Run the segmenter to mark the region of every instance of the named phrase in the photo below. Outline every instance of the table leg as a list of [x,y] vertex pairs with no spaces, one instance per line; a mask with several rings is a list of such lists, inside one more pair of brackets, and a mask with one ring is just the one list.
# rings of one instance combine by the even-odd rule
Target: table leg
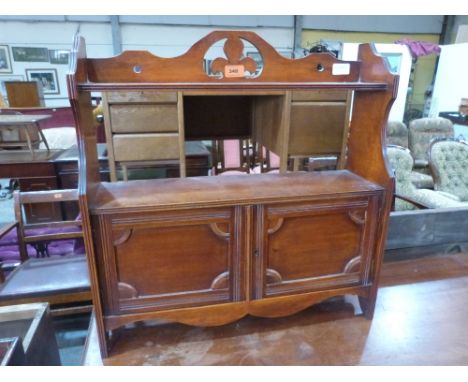
[[25,126],[25,131],[27,143],[29,149],[33,158],[34,158],[34,150],[32,144],[31,137],[30,139],[29,131],[27,126]]
[[45,145],[47,149],[47,151],[50,151],[50,149],[47,141],[38,123],[35,123],[35,125],[37,129],[42,141]]

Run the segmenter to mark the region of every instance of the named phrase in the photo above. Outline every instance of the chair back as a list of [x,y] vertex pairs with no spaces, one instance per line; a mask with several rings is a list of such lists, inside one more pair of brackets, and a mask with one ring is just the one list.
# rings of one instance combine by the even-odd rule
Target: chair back
[[38,254],[43,257],[48,256],[47,249],[48,242],[62,240],[78,239],[83,238],[82,225],[81,220],[61,220],[36,223],[30,223],[26,221],[25,205],[41,203],[57,203],[73,201],[78,201],[78,193],[76,189],[69,189],[67,190],[37,191],[31,192],[26,192],[14,191],[14,195],[15,214],[16,220],[19,224],[18,235],[21,262],[27,261],[28,257],[27,245],[30,244],[34,246]]
[[436,138],[454,138],[454,131],[453,124],[449,119],[438,117],[433,118],[422,118],[411,121],[409,125],[409,148],[416,164],[420,167],[428,166],[429,160],[429,149],[431,141]]
[[244,172],[248,173],[250,169],[251,156],[249,144],[249,141],[245,139],[227,139],[223,140],[218,140],[213,142],[213,156],[216,173],[222,173],[228,171]]
[[386,140],[387,144],[397,145],[403,147],[408,148],[409,141],[408,130],[407,126],[403,122],[397,121],[388,121],[386,132]]
[[[411,174],[413,166],[413,159],[409,150],[403,147],[394,145],[387,145],[387,157],[392,168],[395,174],[395,193],[401,195],[409,196],[413,194],[416,189],[411,180]],[[399,199],[395,199],[395,210],[411,210],[416,209],[414,205]]]
[[430,165],[434,178],[434,188],[439,191],[443,191],[456,196],[462,201],[468,201],[468,145],[466,142],[454,139],[438,139],[433,141],[430,147]]

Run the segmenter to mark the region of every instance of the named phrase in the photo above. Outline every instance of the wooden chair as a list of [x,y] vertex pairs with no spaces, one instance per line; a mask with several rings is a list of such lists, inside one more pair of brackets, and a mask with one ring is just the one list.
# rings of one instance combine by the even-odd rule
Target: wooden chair
[[213,148],[215,155],[213,155],[215,168],[214,167],[215,174],[220,174],[249,173],[251,166],[251,154],[249,142],[247,139],[227,139],[221,140],[213,141]]
[[[0,266],[0,282],[0,306],[37,302],[49,302],[53,314],[57,315],[87,312],[92,309],[89,277],[86,256],[79,256],[72,253],[61,256],[48,257],[47,248],[49,243],[56,240],[78,239],[83,237],[80,221],[57,221],[45,223],[28,224],[24,219],[24,210],[25,206],[37,203],[55,203],[78,200],[77,190],[56,190],[52,191],[24,192],[14,191],[16,222],[8,227],[8,231],[16,228],[18,233],[21,263],[6,278]],[[27,244],[34,244],[38,252],[38,258],[30,258],[27,249]],[[47,229],[48,231],[38,234],[36,229]],[[74,231],[70,231],[70,227],[76,227]]]

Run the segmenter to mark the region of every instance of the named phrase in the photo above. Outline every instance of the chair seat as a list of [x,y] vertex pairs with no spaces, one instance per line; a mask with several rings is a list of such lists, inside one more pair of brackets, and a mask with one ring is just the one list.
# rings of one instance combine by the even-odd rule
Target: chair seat
[[32,297],[45,296],[59,292],[68,293],[90,291],[90,284],[86,257],[82,256],[64,256],[66,257],[41,259],[29,259],[11,273],[4,284],[0,285],[0,300],[26,298]]

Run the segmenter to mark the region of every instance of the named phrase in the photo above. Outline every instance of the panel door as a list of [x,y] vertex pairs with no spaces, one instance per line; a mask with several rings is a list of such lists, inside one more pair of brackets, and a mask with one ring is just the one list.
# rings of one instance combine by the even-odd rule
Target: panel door
[[256,211],[256,239],[254,255],[253,290],[253,298],[259,298],[297,293],[302,293],[342,286],[362,285],[367,282],[374,244],[373,236],[375,230],[377,210],[375,197],[353,198],[355,199],[329,200],[315,202],[275,204],[259,206]]
[[140,312],[237,301],[241,300],[244,292],[241,283],[243,262],[241,254],[242,209],[233,207],[218,209],[200,209],[154,213],[137,215],[131,214],[122,214],[100,218],[100,225],[106,228],[99,240],[106,236],[104,250],[99,256],[102,275],[107,281],[105,289],[108,313]]

